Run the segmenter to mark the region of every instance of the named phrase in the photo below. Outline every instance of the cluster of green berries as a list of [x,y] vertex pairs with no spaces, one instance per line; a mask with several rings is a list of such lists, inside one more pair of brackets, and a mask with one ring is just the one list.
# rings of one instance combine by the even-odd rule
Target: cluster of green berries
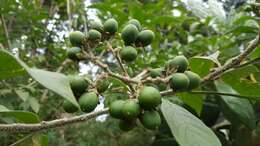
[[201,79],[199,75],[191,71],[189,71],[187,70],[189,65],[189,63],[186,57],[182,55],[178,55],[180,56],[177,56],[173,59],[168,61],[166,64],[164,68],[160,68],[150,69],[150,75],[153,79],[154,78],[162,76],[164,71],[167,70],[171,70],[175,73],[172,74],[170,79],[169,82],[170,87],[175,91],[184,91],[191,90],[196,88],[200,85]]
[[133,129],[136,126],[138,118],[144,127],[148,129],[153,130],[157,129],[160,125],[161,123],[161,119],[159,114],[156,108],[160,105],[162,101],[160,92],[155,88],[151,86],[145,86],[141,88],[141,89],[138,96],[138,99],[118,100],[115,101],[110,104],[109,108],[109,112],[111,116],[115,118],[120,119],[119,126],[121,130],[126,131]]
[[135,19],[131,19],[127,24],[122,30],[121,35],[121,37],[125,44],[125,47],[120,51],[120,55],[123,61],[130,62],[135,60],[137,56],[138,53],[135,47],[143,47],[147,46],[151,44],[155,37],[153,31],[146,29],[143,30],[141,25],[139,21]]
[[[67,52],[69,58],[73,60],[81,60],[78,56],[81,52],[82,47],[84,43],[84,42],[89,41],[93,43],[98,43],[103,40],[108,38],[108,36],[112,36],[115,35],[118,30],[118,23],[114,18],[113,20],[112,18],[105,21],[104,24],[94,21],[90,22],[90,30],[85,34],[79,31],[74,31],[69,34],[69,39],[73,47],[68,49]],[[135,60],[137,56],[138,53],[135,47],[143,47],[147,46],[151,44],[155,37],[153,31],[146,29],[142,29],[142,27],[139,21],[135,19],[132,19],[127,22],[127,25],[123,28],[121,33],[121,37],[125,44],[125,48],[124,46],[120,51],[120,55],[121,59],[127,62],[130,62]]]
[[[162,101],[160,92],[156,87],[145,85],[139,89],[138,94],[135,99],[119,100],[112,102],[109,106],[109,112],[111,116],[120,120],[119,125],[120,129],[127,131],[133,129],[137,124],[138,119],[146,129],[156,130],[161,124],[161,118],[159,113],[157,110]],[[171,75],[169,82],[169,86],[175,91],[184,91],[193,89],[199,86],[201,79],[195,72],[187,71],[189,63],[185,56],[180,55],[167,62],[164,68],[150,69],[150,76],[153,78],[161,77],[166,72],[170,71]],[[73,47],[68,50],[68,57],[73,60],[79,60],[78,52],[80,54],[85,43],[98,43],[111,36],[115,35],[118,30],[118,22],[114,19],[107,19],[104,24],[93,21],[90,24],[90,28],[86,35],[79,31],[74,31],[70,33],[69,37],[71,44]],[[130,62],[135,60],[138,54],[136,47],[144,47],[150,45],[154,39],[155,35],[151,30],[143,29],[139,21],[135,19],[130,19],[121,31],[121,37],[125,45],[119,52],[121,59],[126,62]],[[86,112],[90,112],[94,110],[99,102],[97,93],[93,91],[88,91],[90,81],[81,76],[75,76],[70,79],[70,85],[73,92],[79,103],[81,111]],[[110,82],[106,80],[102,79],[95,82],[95,86],[98,93],[103,93],[108,89]],[[73,105],[69,101],[65,101],[63,106],[65,111],[71,113],[78,111],[79,109]]]
[[[71,76],[73,77],[69,77],[71,90],[72,90],[74,95],[77,99],[80,106],[81,111],[88,113],[94,110],[98,104],[99,103],[99,99],[97,93],[94,91],[88,91],[88,87],[89,87],[91,81],[86,77],[82,76]],[[99,94],[100,94],[106,91],[108,88],[110,84],[107,79],[103,79],[101,80],[97,80],[96,85],[96,89]],[[78,111],[79,109],[69,101],[65,100],[63,104],[63,107],[66,112],[70,113],[74,113]]]

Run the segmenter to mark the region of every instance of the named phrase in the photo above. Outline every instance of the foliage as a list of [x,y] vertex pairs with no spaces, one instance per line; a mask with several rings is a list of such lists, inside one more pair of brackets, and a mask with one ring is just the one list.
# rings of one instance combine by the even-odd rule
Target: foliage
[[[64,99],[69,101],[75,106],[79,107],[78,96],[71,90],[70,75],[83,77],[89,83],[91,88],[99,82],[104,80],[108,82],[98,94],[101,102],[93,113],[103,107],[107,107],[116,100],[124,100],[137,96],[128,93],[132,86],[137,87],[134,82],[141,79],[140,73],[144,72],[147,79],[144,84],[159,90],[163,98],[162,105],[154,108],[159,111],[161,119],[157,119],[161,125],[153,130],[145,129],[138,120],[135,124],[133,130],[126,132],[119,129],[117,120],[106,115],[84,122],[51,130],[23,133],[11,134],[7,132],[0,132],[0,145],[9,145],[17,142],[21,145],[129,145],[137,146],[142,145],[173,145],[188,146],[192,145],[237,146],[257,146],[260,142],[260,138],[254,135],[258,128],[259,119],[260,79],[260,48],[258,40],[253,51],[237,64],[220,73],[217,77],[206,81],[209,74],[228,65],[239,55],[245,51],[252,40],[259,37],[259,3],[249,3],[237,1],[222,4],[215,0],[210,0],[205,3],[201,0],[189,0],[185,3],[181,1],[163,0],[137,0],[133,1],[113,0],[107,0],[100,2],[93,2],[87,6],[87,1],[71,0],[63,1],[33,0],[29,2],[25,0],[0,0],[0,14],[1,18],[0,41],[0,125],[5,124],[19,123],[36,124],[42,121],[48,121],[63,118],[69,118],[85,114],[81,111],[71,114],[65,113],[62,104]],[[93,16],[96,16],[95,21],[99,20],[103,24],[96,23],[98,31],[103,31],[102,26],[106,20],[115,20],[119,23],[112,27],[113,32],[107,34],[96,32],[90,37],[94,38],[87,44],[92,45],[91,51],[95,57],[101,55],[103,63],[108,65],[111,72],[116,74],[109,76],[102,74],[105,70],[92,58],[85,59],[78,51],[72,55],[73,61],[68,58],[66,49],[74,45],[70,43],[69,33],[74,30],[86,33],[92,28]],[[171,68],[163,69],[169,61],[180,55],[186,56],[189,62],[188,69],[202,77],[203,83],[196,89],[175,92],[168,83],[167,74]],[[121,38],[120,34],[129,23],[130,18],[138,20],[143,28],[153,32],[148,41],[151,45],[128,42],[135,47],[133,60],[131,55],[123,59],[115,48],[124,48],[127,37]],[[134,81],[128,81],[118,78],[117,74],[125,76],[127,73]],[[148,77],[150,69],[160,69],[153,78]],[[105,43],[99,44],[100,40],[108,40],[111,47]],[[119,65],[123,63],[124,71]],[[118,31],[114,35],[114,29]],[[139,27],[135,31],[139,31]],[[126,61],[130,58],[130,62]]]

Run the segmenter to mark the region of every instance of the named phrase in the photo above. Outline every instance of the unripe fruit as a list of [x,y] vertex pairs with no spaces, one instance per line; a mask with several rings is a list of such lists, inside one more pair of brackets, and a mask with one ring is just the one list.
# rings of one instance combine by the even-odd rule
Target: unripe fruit
[[134,120],[120,120],[119,123],[119,128],[123,131],[128,131],[132,129],[136,126],[136,121]]
[[178,55],[180,56],[176,56],[173,60],[169,61],[168,66],[170,68],[176,68],[177,70],[177,72],[185,72],[183,71],[187,70],[189,63],[186,57],[182,55]]
[[138,30],[135,25],[131,24],[129,24],[125,26],[122,31],[121,36],[124,41],[126,45],[129,45],[135,42],[137,38],[138,34]]
[[126,119],[133,119],[138,117],[141,111],[139,104],[135,101],[133,100],[127,100],[124,105],[122,109],[123,117]]
[[79,60],[79,58],[77,56],[78,53],[81,53],[81,49],[78,47],[74,47],[67,49],[67,53],[68,57],[72,60]]
[[70,85],[73,92],[73,93],[78,95],[84,93],[87,88],[88,88],[89,84],[85,79],[84,77],[80,76],[73,76],[75,77],[71,77],[70,80]]
[[121,59],[125,61],[130,62],[135,60],[137,56],[137,51],[134,47],[130,46],[128,46],[124,47],[120,52],[120,55]]
[[150,71],[150,75],[153,79],[154,78],[161,76],[163,69],[161,68],[154,68],[156,69],[152,69],[148,70]]
[[110,84],[110,82],[106,79],[101,79],[103,80],[98,80],[96,84],[96,88],[98,92],[98,93],[102,93],[106,91],[108,88]]
[[144,127],[148,129],[153,130],[157,129],[161,124],[161,118],[158,112],[154,110],[150,110],[152,111],[146,111],[141,115],[139,119],[140,119],[140,121],[143,125]]
[[88,35],[88,39],[94,41],[101,40],[101,33],[98,31],[94,29],[90,29],[92,30],[89,30]]
[[103,28],[104,30],[102,23],[95,21],[91,21],[90,24],[90,28],[93,29],[94,29],[100,32],[103,32]]
[[125,101],[121,100],[117,100],[113,102],[112,102],[109,107],[109,112],[111,116],[112,117],[120,119],[124,118],[123,117],[123,115],[122,110],[125,103]]
[[189,80],[187,76],[183,73],[175,73],[170,80],[170,87],[174,90],[186,90],[188,88],[189,84]]
[[128,23],[131,24],[135,25],[138,30],[141,31],[142,27],[141,29],[141,25],[140,22],[136,19],[131,19],[131,21],[130,19]]
[[139,94],[139,97],[138,98],[140,106],[145,109],[149,109],[154,108],[160,104],[162,103],[160,102],[162,102],[160,93],[156,88],[149,86],[144,86],[141,90]]
[[94,110],[98,104],[99,103],[99,99],[96,93],[94,92],[88,92],[90,93],[86,93],[81,96],[79,100],[79,104],[81,108],[82,111],[85,112],[90,112]]
[[139,42],[144,46],[150,45],[154,39],[155,37],[154,32],[150,30],[145,30],[141,31],[138,35],[137,40],[138,44]]
[[68,100],[64,100],[63,105],[63,109],[68,113],[73,113],[78,111],[78,107],[77,107],[69,101]]
[[85,36],[82,32],[78,31],[74,31],[69,34],[69,39],[71,43],[73,46],[77,46],[80,47],[83,43],[84,38]]
[[104,26],[104,31],[110,33],[108,34],[112,34],[111,35],[116,33],[118,29],[118,23],[115,19],[111,18],[112,19],[107,19],[109,20],[105,21]]
[[201,80],[200,76],[197,74],[193,72],[189,71],[185,71],[185,73],[189,80],[189,84],[188,89],[191,89],[189,90],[197,88],[200,84]]

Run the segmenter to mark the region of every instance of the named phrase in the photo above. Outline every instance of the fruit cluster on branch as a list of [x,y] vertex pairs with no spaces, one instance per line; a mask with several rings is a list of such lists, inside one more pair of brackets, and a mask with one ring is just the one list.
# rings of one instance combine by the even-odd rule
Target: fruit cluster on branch
[[[93,111],[99,102],[97,95],[106,91],[109,87],[110,83],[106,78],[108,76],[114,77],[126,83],[129,88],[129,92],[130,94],[127,100],[116,100],[109,105],[109,112],[112,117],[120,119],[119,126],[122,130],[127,131],[133,128],[136,124],[137,119],[147,128],[152,130],[158,128],[161,122],[160,115],[158,111],[158,107],[162,101],[160,91],[170,88],[175,92],[192,90],[200,85],[201,78],[195,73],[188,70],[189,63],[186,57],[182,55],[177,56],[171,60],[169,60],[163,68],[149,68],[148,71],[141,75],[140,74],[131,78],[125,68],[129,62],[134,62],[139,54],[138,50],[150,45],[155,38],[154,32],[147,29],[143,29],[139,21],[135,19],[131,19],[123,28],[121,33],[121,38],[125,45],[115,48],[113,48],[110,42],[117,33],[118,29],[118,22],[114,19],[108,19],[104,24],[94,21],[90,23],[90,30],[85,34],[79,31],[74,31],[70,33],[69,37],[71,44],[73,47],[68,50],[68,57],[73,60],[77,61],[82,60],[88,60],[99,66],[103,71],[103,75],[95,81],[94,86],[90,89],[90,80],[80,76],[72,77],[70,79],[71,88],[79,103],[81,111],[85,112],[89,112]],[[122,69],[122,73],[115,73],[111,71],[108,65],[102,62],[102,58],[95,56],[92,50],[99,45],[103,45],[106,47],[106,51],[110,51],[117,61],[119,65],[118,67]],[[67,101],[64,101],[64,110],[67,112],[72,113],[80,110],[71,103]],[[150,83],[161,83],[161,89],[155,84]]]

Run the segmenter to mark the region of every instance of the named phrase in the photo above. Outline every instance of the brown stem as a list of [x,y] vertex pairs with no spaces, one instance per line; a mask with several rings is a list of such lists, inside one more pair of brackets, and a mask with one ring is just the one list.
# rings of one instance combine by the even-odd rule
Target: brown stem
[[20,123],[10,124],[0,124],[0,131],[12,133],[28,133],[41,131],[64,126],[76,123],[84,122],[88,120],[96,117],[100,115],[108,113],[108,108],[106,108],[104,109],[86,114],[81,115],[72,117],[70,118],[66,118],[58,119],[50,121],[42,121],[41,123],[29,124]]
[[7,41],[7,45],[10,50],[11,48],[11,42],[9,37],[9,33],[7,28],[5,20],[3,15],[1,14],[0,16],[2,25],[4,30],[5,36]]
[[242,53],[231,60],[230,63],[228,63],[223,66],[218,68],[213,72],[204,77],[202,83],[212,80],[216,79],[217,78],[226,71],[240,64],[249,54],[255,50],[255,49],[259,44],[259,35],[257,35],[255,39],[251,41],[243,53]]

